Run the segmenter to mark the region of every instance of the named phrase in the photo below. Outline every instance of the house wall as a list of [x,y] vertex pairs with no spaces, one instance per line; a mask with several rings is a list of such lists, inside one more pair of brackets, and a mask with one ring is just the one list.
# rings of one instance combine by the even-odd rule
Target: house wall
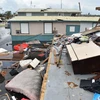
[[29,25],[30,35],[35,35],[43,33],[43,22],[39,23],[41,22],[30,22]]
[[80,25],[80,32],[85,31],[86,27],[88,30],[88,28],[92,28],[93,25],[91,21],[91,23],[87,22],[89,23],[85,22],[81,22]]
[[16,35],[16,30],[20,30],[20,23],[16,22],[17,23],[13,22],[15,23],[11,23],[11,33],[12,35]]
[[[51,22],[53,26],[52,25],[53,29],[53,31],[55,27],[59,34],[60,33],[68,35],[66,34],[67,32],[67,26],[71,27],[69,26],[75,26],[79,25],[80,27],[80,32],[85,31],[85,28],[89,28],[93,26],[93,24],[91,21],[90,23],[84,22]],[[44,23],[46,22],[29,22],[29,34],[25,34],[28,35],[33,35],[44,34],[44,28],[45,30]],[[16,23],[18,22],[14,23],[11,23],[11,34],[14,35],[24,35],[22,34],[16,34],[16,30],[20,30],[20,23]]]
[[[47,16],[71,16],[73,14],[71,13],[66,13],[68,12],[63,13],[53,12],[40,12],[42,13],[38,12],[29,12],[32,13],[32,16],[44,16],[45,13],[47,13]],[[20,12],[19,11],[18,16],[26,16],[26,13],[28,12]]]
[[80,25],[80,23],[78,22],[54,22],[53,25],[53,30],[55,26],[56,30],[57,28],[58,33],[66,34],[66,25]]
[[16,34],[16,30],[21,30],[21,25],[20,27],[21,23],[16,23],[18,22],[14,23],[11,23],[11,34],[14,35],[35,35],[43,33],[43,28],[44,30],[43,26],[43,22],[40,23],[34,22],[27,23],[29,24],[29,30],[28,28],[29,32],[28,34],[23,34],[25,33],[21,34]]
[[32,13],[32,16],[44,16],[44,13],[41,13],[36,12]]
[[26,13],[22,12],[20,12],[19,11],[18,16],[26,16]]

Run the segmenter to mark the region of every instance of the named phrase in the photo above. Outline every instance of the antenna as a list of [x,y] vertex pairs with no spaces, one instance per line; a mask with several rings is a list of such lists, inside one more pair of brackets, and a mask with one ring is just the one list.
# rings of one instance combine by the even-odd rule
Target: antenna
[[30,1],[30,7],[32,7],[32,1]]
[[61,1],[61,10],[62,8],[62,0]]
[[81,11],[81,7],[80,2],[78,2],[79,6],[79,10]]

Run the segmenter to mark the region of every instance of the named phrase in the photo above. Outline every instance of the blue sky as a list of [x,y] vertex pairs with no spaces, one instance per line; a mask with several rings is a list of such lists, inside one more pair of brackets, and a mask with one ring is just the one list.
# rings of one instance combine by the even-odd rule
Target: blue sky
[[[0,0],[0,8],[2,8],[2,10],[0,10],[0,12],[3,12],[11,10],[13,12],[17,11],[19,8],[27,8],[25,7],[30,8],[30,7],[35,8],[49,8],[47,7],[56,8],[61,8],[61,0]],[[100,6],[100,0],[62,0],[62,7],[66,9],[77,9],[79,8],[78,3],[79,2],[80,2],[83,15],[84,14],[89,14],[87,13],[93,14],[100,15],[100,11],[95,10],[96,7],[99,6]],[[31,3],[32,1],[32,5]]]

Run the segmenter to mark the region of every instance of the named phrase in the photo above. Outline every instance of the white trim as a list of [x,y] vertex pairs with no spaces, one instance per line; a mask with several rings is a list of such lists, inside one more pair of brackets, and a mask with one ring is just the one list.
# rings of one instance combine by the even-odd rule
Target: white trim
[[28,24],[29,23],[21,23],[21,33],[29,33]]
[[45,33],[52,33],[52,23],[45,23],[44,27],[45,25]]
[[32,16],[32,13],[26,13],[26,16]]

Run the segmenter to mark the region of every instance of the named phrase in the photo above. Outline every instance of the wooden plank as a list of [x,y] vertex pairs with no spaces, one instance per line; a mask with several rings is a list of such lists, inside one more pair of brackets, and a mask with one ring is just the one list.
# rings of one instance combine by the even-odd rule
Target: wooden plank
[[45,75],[44,76],[41,89],[40,100],[44,100],[46,88],[48,77],[48,75],[50,67],[51,63],[50,65],[51,62],[52,52],[50,52],[48,63]]
[[[96,45],[96,44],[91,41],[89,43],[85,43],[79,44],[72,43],[71,45],[74,51],[78,58],[78,60],[86,59],[89,58],[93,57],[100,56],[100,47]],[[71,51],[70,50],[70,52],[71,52]]]
[[75,61],[78,60],[71,46],[72,45],[66,45],[66,47],[70,56],[71,60],[71,61]]
[[90,30],[87,30],[83,32],[82,31],[82,35],[86,35],[96,32],[100,31],[100,27],[95,27]]

